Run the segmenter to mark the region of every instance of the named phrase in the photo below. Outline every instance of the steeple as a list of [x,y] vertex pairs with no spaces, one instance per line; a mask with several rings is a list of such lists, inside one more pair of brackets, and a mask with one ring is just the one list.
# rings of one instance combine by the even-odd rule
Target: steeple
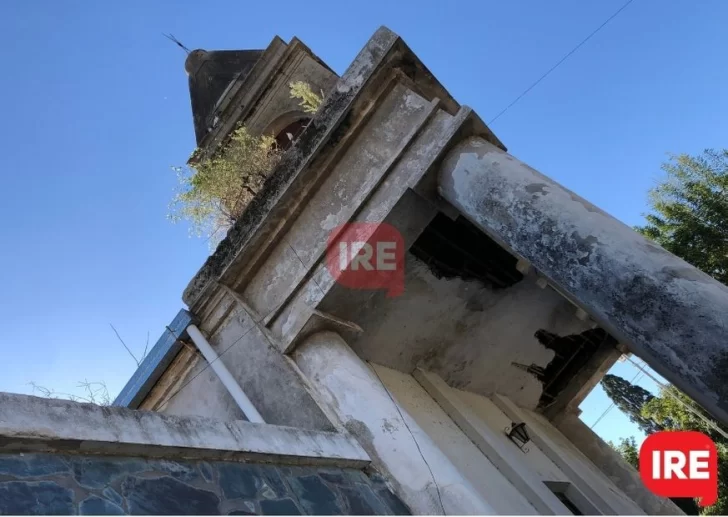
[[262,54],[264,50],[235,50],[207,51],[200,48],[189,53],[185,63],[185,68],[188,78],[195,134],[198,145],[216,122],[216,107],[219,100],[230,84],[235,80],[244,78],[251,70]]

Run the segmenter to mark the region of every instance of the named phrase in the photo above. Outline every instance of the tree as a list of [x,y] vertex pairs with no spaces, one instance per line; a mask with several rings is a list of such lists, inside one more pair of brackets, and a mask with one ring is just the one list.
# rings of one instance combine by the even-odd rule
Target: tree
[[628,438],[621,438],[619,444],[615,444],[609,441],[609,445],[622,456],[624,460],[632,466],[635,470],[639,470],[639,449],[637,445],[636,440],[633,436]]
[[[208,237],[214,246],[242,214],[249,203],[262,187],[265,181],[277,164],[282,153],[275,143],[275,135],[252,135],[245,126],[238,126],[232,133],[226,145],[210,157],[202,158],[199,149],[194,152],[187,167],[173,167],[178,176],[179,186],[170,206],[169,218],[174,222],[184,220],[189,221],[193,235]],[[323,99],[312,91],[308,84],[300,81],[289,84],[291,97],[299,100],[300,107],[307,113],[315,113]]]
[[609,397],[618,408],[629,417],[630,421],[638,425],[642,431],[648,434],[661,431],[662,427],[656,422],[650,418],[642,415],[642,408],[655,397],[649,391],[618,376],[606,374],[601,382],[602,386]]
[[727,442],[725,436],[717,431],[718,426],[708,413],[697,405],[693,400],[673,386],[669,385],[660,389],[660,395],[647,402],[642,409],[642,416],[656,422],[666,430],[693,430],[702,432],[709,435],[714,442]]
[[637,231],[724,284],[728,284],[728,149],[716,150],[708,149],[698,156],[682,155],[672,156],[670,161],[661,166],[667,177],[649,192],[650,204],[654,212],[646,216],[647,224],[643,227],[636,227]]

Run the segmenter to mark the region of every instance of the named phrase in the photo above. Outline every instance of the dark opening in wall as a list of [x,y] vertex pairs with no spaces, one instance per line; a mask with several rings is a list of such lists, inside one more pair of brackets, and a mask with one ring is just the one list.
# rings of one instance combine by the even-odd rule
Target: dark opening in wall
[[538,407],[542,409],[547,407],[553,403],[561,392],[565,389],[570,381],[586,364],[601,346],[616,346],[618,341],[601,328],[594,328],[575,335],[560,336],[542,329],[537,331],[534,336],[543,346],[554,351],[555,355],[545,368],[540,367],[534,364],[528,366],[516,363],[513,365],[532,373],[543,385],[543,391],[539,401]]
[[459,217],[454,221],[439,212],[412,246],[409,251],[416,257],[426,263],[434,275],[439,278],[461,278],[465,280],[478,280],[495,289],[508,288],[523,279],[523,275],[516,269],[517,259],[463,217]]
[[276,143],[279,148],[284,151],[291,147],[301,134],[311,120],[308,118],[303,118],[293,122],[280,131],[276,137]]

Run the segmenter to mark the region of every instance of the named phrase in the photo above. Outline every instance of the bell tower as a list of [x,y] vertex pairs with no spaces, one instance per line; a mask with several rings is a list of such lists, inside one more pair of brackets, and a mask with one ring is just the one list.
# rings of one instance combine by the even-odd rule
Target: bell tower
[[238,125],[244,124],[252,134],[264,134],[276,137],[280,146],[288,142],[287,134],[297,137],[303,130],[310,115],[303,112],[299,105],[299,101],[290,95],[290,84],[299,81],[307,83],[313,91],[326,93],[338,78],[337,74],[332,70],[305,45],[295,37],[288,44],[276,36],[265,50],[220,50],[210,51],[199,49],[190,52],[185,63],[185,70],[188,76],[193,120],[197,145],[201,152],[200,159],[210,155],[225,142],[228,136]]

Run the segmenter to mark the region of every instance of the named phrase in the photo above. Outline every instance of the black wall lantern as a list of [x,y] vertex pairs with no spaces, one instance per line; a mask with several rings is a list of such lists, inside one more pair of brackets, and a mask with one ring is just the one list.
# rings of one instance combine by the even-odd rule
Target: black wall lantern
[[530,441],[530,437],[526,428],[526,426],[524,422],[518,423],[512,422],[511,427],[505,429],[507,435],[509,439],[513,442],[525,453],[529,452],[528,448],[524,446]]

